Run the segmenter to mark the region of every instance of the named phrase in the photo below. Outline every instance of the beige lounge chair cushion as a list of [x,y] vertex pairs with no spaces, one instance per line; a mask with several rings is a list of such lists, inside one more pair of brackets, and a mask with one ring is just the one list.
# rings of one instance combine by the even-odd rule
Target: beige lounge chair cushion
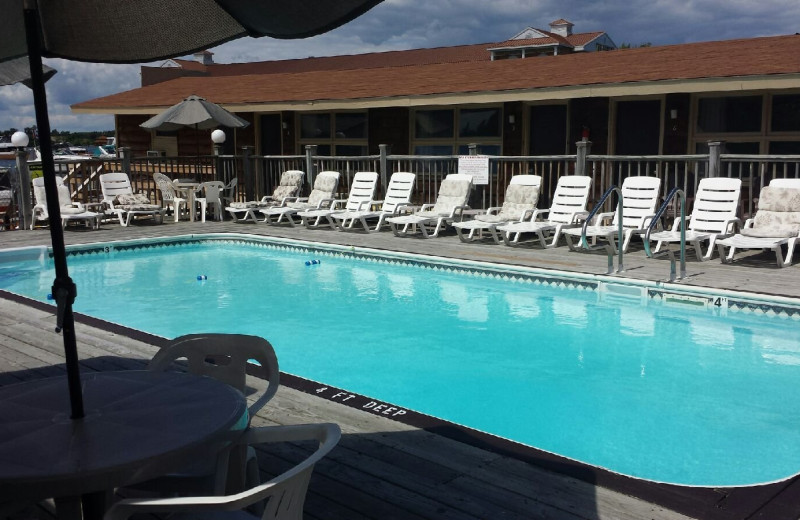
[[62,215],[71,215],[80,214],[86,212],[85,206],[78,204],[74,205],[64,205],[60,207],[60,211]]
[[280,185],[283,186],[293,187],[297,189],[301,187],[303,182],[303,173],[298,171],[287,171],[282,174],[280,181]]
[[115,206],[117,206],[121,209],[133,211],[148,211],[159,210],[160,206],[155,204],[151,204],[149,198],[143,194],[121,194],[116,196]]
[[769,238],[785,238],[797,236],[800,232],[800,189],[788,188],[779,188],[767,186],[761,189],[758,205],[759,208],[754,218],[752,227],[742,229],[741,234],[745,236]]
[[284,198],[297,196],[298,192],[299,186],[295,185],[281,185],[276,187],[272,195],[272,199],[277,202],[281,202]]
[[[436,202],[433,208],[429,211],[424,212],[425,214],[436,215],[450,215],[455,207],[465,205],[471,183],[465,180],[458,180],[445,178],[440,185],[439,191]],[[419,211],[418,216],[424,213]]]

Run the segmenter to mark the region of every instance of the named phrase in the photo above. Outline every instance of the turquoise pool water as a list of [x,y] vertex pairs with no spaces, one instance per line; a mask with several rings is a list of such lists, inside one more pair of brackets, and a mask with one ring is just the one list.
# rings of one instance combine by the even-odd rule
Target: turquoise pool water
[[[751,484],[782,479],[800,472],[800,328],[794,319],[739,312],[722,313],[692,305],[670,305],[651,300],[600,297],[597,291],[576,289],[568,284],[554,287],[422,267],[245,245],[207,243],[70,256],[70,272],[78,287],[76,311],[167,337],[200,332],[231,332],[261,335],[272,342],[284,371],[399,405],[623,474],[678,484],[723,486]],[[45,301],[54,277],[50,262],[0,262],[0,288]],[[304,265],[314,258],[321,264]]]

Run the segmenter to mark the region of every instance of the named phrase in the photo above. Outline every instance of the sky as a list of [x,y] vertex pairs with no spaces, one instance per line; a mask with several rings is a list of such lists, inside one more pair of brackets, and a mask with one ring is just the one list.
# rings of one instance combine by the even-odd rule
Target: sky
[[[626,44],[636,46],[646,43],[661,45],[800,33],[800,2],[794,0],[546,0],[385,0],[363,16],[329,33],[302,40],[284,40],[243,38],[211,49],[216,63],[248,62],[424,48],[505,41],[529,26],[549,30],[549,22],[565,17],[574,24],[573,32],[605,31],[617,45]],[[51,129],[63,131],[113,130],[113,116],[72,114],[69,105],[140,87],[139,65],[92,64],[47,58],[44,62],[59,71],[46,85]],[[24,85],[0,87],[0,130],[29,127],[35,124],[32,94]]]

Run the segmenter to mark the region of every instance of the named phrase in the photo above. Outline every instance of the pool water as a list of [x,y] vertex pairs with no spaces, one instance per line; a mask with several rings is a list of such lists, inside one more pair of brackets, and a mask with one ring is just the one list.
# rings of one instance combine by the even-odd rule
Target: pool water
[[[735,312],[725,315],[703,308],[621,298],[607,300],[594,291],[505,280],[450,271],[246,245],[209,243],[69,257],[70,273],[78,287],[76,311],[166,337],[199,332],[226,332],[262,335],[273,344],[283,371],[392,403],[623,474],[677,484],[721,486],[746,485],[783,479],[800,472],[800,326],[791,319]],[[0,261],[0,288],[45,301],[54,277],[51,264]]]

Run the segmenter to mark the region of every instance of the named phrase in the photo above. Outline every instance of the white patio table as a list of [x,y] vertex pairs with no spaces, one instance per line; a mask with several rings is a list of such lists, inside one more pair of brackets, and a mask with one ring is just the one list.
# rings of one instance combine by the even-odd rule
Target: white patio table
[[195,221],[196,215],[196,205],[195,203],[196,195],[201,185],[201,183],[188,179],[177,179],[173,181],[173,185],[187,201],[187,205],[189,209],[190,217],[191,221]]
[[246,400],[239,391],[214,379],[184,373],[141,371],[82,373],[85,417],[78,420],[71,419],[66,377],[49,378],[0,387],[0,501],[7,500],[56,498],[58,518],[102,518],[107,493],[117,487],[141,482],[166,473],[175,472],[199,457],[213,456],[243,431],[247,424]]

